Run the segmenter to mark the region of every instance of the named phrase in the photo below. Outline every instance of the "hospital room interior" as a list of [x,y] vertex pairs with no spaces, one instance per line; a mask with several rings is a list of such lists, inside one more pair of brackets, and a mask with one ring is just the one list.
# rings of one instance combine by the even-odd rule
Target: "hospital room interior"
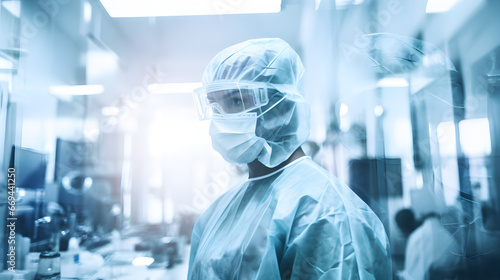
[[[298,54],[305,70],[300,80],[301,94],[310,106],[310,135],[299,143],[307,159],[347,187],[375,213],[385,232],[391,279],[500,279],[500,53],[500,0],[126,0],[0,0],[0,220],[2,279],[200,279],[193,262],[211,262],[208,252],[191,259],[193,230],[198,219],[217,200],[248,180],[250,164],[226,161],[213,143],[211,121],[200,113],[200,88],[208,91],[206,76],[213,58],[224,49],[249,40],[279,38]],[[347,242],[334,236],[317,244]],[[355,244],[361,254],[374,244]],[[241,276],[203,279],[265,279]],[[275,279],[317,279],[296,277],[282,276]],[[224,243],[206,243],[222,249]],[[239,226],[229,230],[243,232]],[[352,236],[365,234],[354,230]],[[377,279],[364,277],[343,279]]]

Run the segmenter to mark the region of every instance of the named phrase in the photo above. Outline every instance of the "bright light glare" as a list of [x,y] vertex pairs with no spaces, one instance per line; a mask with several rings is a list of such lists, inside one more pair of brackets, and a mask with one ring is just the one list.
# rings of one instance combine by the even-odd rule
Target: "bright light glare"
[[101,77],[115,73],[119,68],[119,59],[117,55],[110,51],[106,51],[93,49],[88,51],[87,56],[87,75],[90,77]]
[[115,107],[103,107],[101,110],[102,115],[107,116],[114,116],[118,115],[120,111],[119,108]]
[[87,24],[88,23],[91,21],[92,15],[92,8],[90,4],[91,3],[85,2],[82,4],[84,5],[83,10],[84,20]]
[[[167,110],[163,112],[159,112],[155,118],[149,122],[149,133],[144,136],[148,137],[148,144],[149,155],[155,158],[165,155],[173,156],[176,155],[184,155],[187,151],[191,151],[195,146],[199,146],[200,142],[200,135],[208,135],[208,123],[203,125],[203,130],[197,130],[192,127],[200,127],[200,123],[205,123],[198,121],[192,108],[188,108],[182,108]],[[179,95],[176,100],[191,100],[191,95]]]
[[91,95],[100,94],[104,92],[104,87],[101,85],[77,85],[73,86],[51,86],[49,90],[51,94],[60,95]]
[[147,266],[151,265],[154,261],[154,259],[149,257],[137,257],[132,261],[133,266]]
[[10,0],[6,1],[0,1],[2,5],[7,11],[13,15],[18,18],[20,17],[21,9],[21,4],[19,0]]
[[351,126],[351,122],[349,118],[348,117],[344,117],[340,119],[340,127],[341,131],[345,132],[349,131],[349,130]]
[[402,155],[407,148],[407,147],[411,147],[412,143],[412,137],[411,122],[406,118],[399,118],[394,122],[393,126],[394,136],[395,139],[394,148],[400,150]]
[[478,119],[472,119],[464,120],[460,121],[459,125],[460,141],[462,149],[465,155],[470,157],[481,156],[485,156],[491,154],[491,140],[490,135],[489,122],[487,118],[482,118]]
[[213,1],[199,0],[100,0],[106,10],[111,17],[144,17],[167,16],[205,15],[240,14],[265,13],[278,13],[281,9],[281,0],[254,0],[250,1],[234,0],[230,1],[218,0]]
[[152,84],[148,86],[148,91],[153,94],[167,94],[188,93],[192,93],[194,89],[201,87],[202,87],[202,83],[168,83],[164,84]]
[[439,152],[442,157],[450,157],[456,155],[456,148],[455,127],[454,122],[450,121],[451,122],[442,122],[438,124],[437,129],[437,133],[439,148]]
[[12,62],[8,60],[1,57],[0,58],[0,69],[13,69],[13,65],[14,66]]
[[341,103],[339,112],[340,116],[344,116],[347,115],[348,111],[348,107],[345,103]]
[[97,141],[100,132],[99,127],[99,123],[97,120],[88,118],[90,119],[88,119],[86,120],[84,126],[84,133],[85,139],[87,139],[93,141]]
[[378,117],[382,116],[382,115],[384,112],[384,110],[382,106],[378,105],[374,108],[374,114]]
[[417,189],[422,189],[423,187],[423,175],[421,173],[417,173],[419,174],[416,174],[416,184],[415,184]]
[[378,87],[405,87],[409,86],[409,85],[406,79],[402,78],[383,78],[385,79],[381,79],[377,84]]
[[[363,0],[337,0],[335,1],[337,9],[343,9],[351,5],[358,5],[363,3],[365,1]],[[319,6],[318,3],[317,6]]]
[[317,11],[321,2],[321,0],[316,0],[315,4],[315,8]]
[[440,13],[445,12],[451,9],[459,0],[428,0],[426,9],[426,13]]

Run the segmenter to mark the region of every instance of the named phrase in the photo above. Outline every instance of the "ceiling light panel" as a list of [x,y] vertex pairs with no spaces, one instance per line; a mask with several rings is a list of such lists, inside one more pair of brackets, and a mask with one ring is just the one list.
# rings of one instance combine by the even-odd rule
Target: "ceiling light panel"
[[100,94],[104,92],[104,87],[101,85],[77,85],[69,86],[62,85],[58,86],[51,86],[49,90],[51,94],[60,95],[93,95]]
[[192,93],[194,89],[201,87],[202,87],[202,83],[167,83],[163,84],[150,84],[148,87],[149,92],[153,94],[169,94],[188,93]]
[[378,81],[377,86],[380,87],[405,87],[409,86],[409,85],[406,79],[402,78],[385,78]]
[[445,12],[451,9],[459,0],[429,0],[427,3],[426,9],[426,13],[440,13]]
[[242,14],[267,13],[278,13],[281,9],[281,0],[216,0],[212,1],[202,0],[100,0],[106,10],[111,17],[147,17],[170,16],[205,15]]

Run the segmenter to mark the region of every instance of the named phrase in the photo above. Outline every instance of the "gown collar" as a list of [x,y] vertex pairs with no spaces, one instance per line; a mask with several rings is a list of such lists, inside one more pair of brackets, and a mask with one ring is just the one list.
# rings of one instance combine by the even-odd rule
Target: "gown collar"
[[302,161],[306,159],[311,159],[311,157],[309,156],[303,156],[299,158],[280,168],[268,174],[256,177],[246,179],[248,180],[246,181],[254,181],[264,179],[272,176],[279,172],[280,172],[286,168],[287,168],[298,163],[298,162]]

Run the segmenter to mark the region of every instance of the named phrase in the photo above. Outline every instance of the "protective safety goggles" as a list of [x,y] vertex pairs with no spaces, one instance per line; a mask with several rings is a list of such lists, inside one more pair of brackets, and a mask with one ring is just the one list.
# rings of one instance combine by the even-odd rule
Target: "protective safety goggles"
[[269,102],[268,89],[268,85],[264,83],[231,83],[226,82],[222,83],[214,83],[204,87],[198,88],[194,90],[194,98],[198,113],[201,120],[217,118],[234,118],[254,116],[258,108],[264,106]]

